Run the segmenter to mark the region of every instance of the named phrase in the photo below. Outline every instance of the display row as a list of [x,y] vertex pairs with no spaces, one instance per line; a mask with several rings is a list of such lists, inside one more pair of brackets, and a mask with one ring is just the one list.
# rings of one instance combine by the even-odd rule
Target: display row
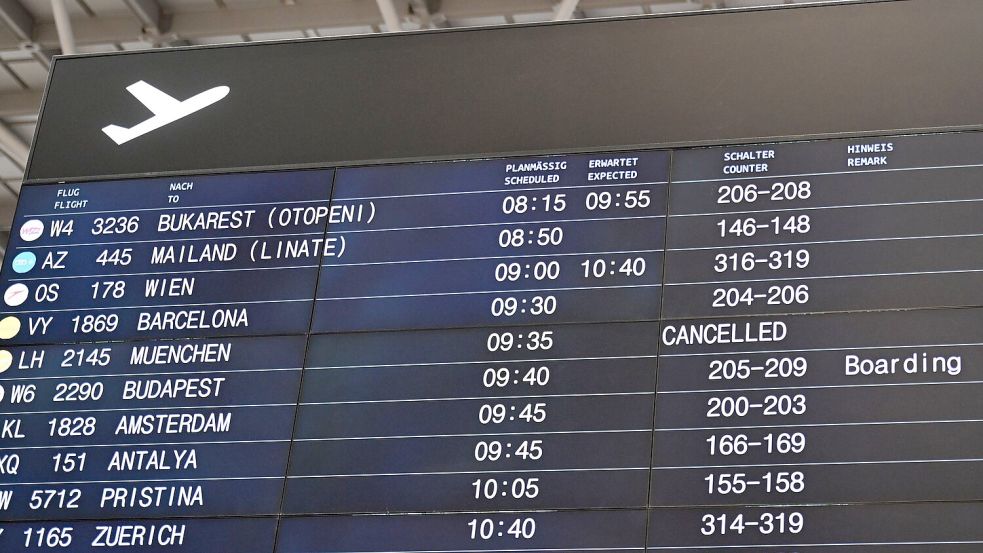
[[829,507],[806,506],[800,507],[669,509],[645,511],[527,511],[496,513],[309,517],[84,521],[53,523],[0,523],[0,543],[5,551],[67,550],[82,552],[106,550],[165,552],[235,551],[241,553],[384,553],[396,551],[424,551],[436,553],[456,553],[461,551],[500,552],[600,551],[623,553],[651,551],[693,551],[704,553],[805,550],[826,553],[872,552],[883,553],[967,553],[978,550],[983,539],[978,521],[983,509],[978,503],[934,503],[930,504],[878,504]]

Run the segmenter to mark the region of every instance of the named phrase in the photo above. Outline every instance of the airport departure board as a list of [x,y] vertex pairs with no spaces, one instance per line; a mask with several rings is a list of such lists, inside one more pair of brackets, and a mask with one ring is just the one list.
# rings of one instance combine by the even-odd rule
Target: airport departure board
[[2,272],[3,308],[0,331],[0,550],[211,553],[560,552],[970,552],[983,542],[983,136],[967,132],[225,174],[28,185],[22,191]]

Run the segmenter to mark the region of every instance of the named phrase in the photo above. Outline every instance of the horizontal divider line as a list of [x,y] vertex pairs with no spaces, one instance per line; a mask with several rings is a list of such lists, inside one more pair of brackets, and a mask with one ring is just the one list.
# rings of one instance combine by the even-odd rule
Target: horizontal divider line
[[4,377],[3,382],[14,381],[51,380],[86,378],[115,378],[132,377],[155,376],[168,376],[181,377],[198,375],[203,374],[237,374],[241,373],[302,371],[303,367],[292,367],[288,368],[271,368],[249,369],[217,370],[207,370],[176,372],[157,372],[135,373],[98,374],[51,376]]
[[543,220],[525,221],[502,221],[482,223],[405,227],[382,228],[368,229],[328,230],[327,235],[377,232],[387,232],[465,228],[496,226],[508,226],[542,224],[554,224],[588,222],[628,221],[635,220],[666,219],[667,215],[656,215],[588,218],[576,219]]
[[220,272],[261,271],[297,269],[318,269],[320,265],[302,265],[300,266],[268,267],[234,268],[226,269],[179,270],[156,272],[124,273],[114,273],[45,277],[30,277],[14,278],[10,279],[11,282],[26,281],[53,280],[84,278],[103,278],[118,277],[141,276],[149,276],[175,274],[194,274]]
[[537,191],[567,190],[601,188],[643,186],[668,184],[668,181],[653,181],[651,182],[598,184],[590,185],[578,185],[547,187],[541,187],[523,188],[519,187],[508,189],[491,189],[471,191],[457,191],[413,194],[397,195],[386,195],[340,198],[332,198],[331,201],[359,201],[381,199],[395,199],[417,197],[449,196],[478,194],[501,193],[520,193]]
[[690,247],[666,247],[667,257],[675,251],[721,250],[745,248],[760,248],[782,246],[796,246],[830,244],[843,244],[888,241],[917,240],[963,238],[974,238],[983,236],[983,233],[968,233],[966,234],[914,236],[902,236],[871,238],[865,238],[830,240],[803,241],[793,242],[769,242],[752,244],[722,245]]
[[756,210],[744,210],[712,212],[668,214],[670,218],[683,217],[719,216],[762,213],[772,213],[796,211],[811,211],[833,209],[847,209],[858,208],[904,206],[982,202],[983,198],[968,198],[964,199],[945,199],[918,201],[873,203],[869,204],[847,204],[837,205],[796,207]]
[[463,292],[448,292],[413,294],[405,294],[370,296],[356,296],[321,298],[317,298],[317,302],[326,301],[336,301],[370,299],[383,299],[402,298],[448,296],[473,295],[502,294],[527,293],[534,292],[550,292],[573,291],[619,289],[648,288],[653,288],[662,287],[661,283],[656,284],[648,284],[605,286],[580,287],[547,288],[512,290],[469,291]]
[[289,303],[295,303],[306,302],[313,303],[313,299],[302,298],[298,299],[268,300],[244,301],[233,301],[202,303],[178,304],[148,305],[124,306],[96,307],[83,307],[41,310],[14,311],[9,314],[55,313],[64,312],[87,311],[121,310],[130,309],[157,309],[199,307],[224,306],[230,307],[245,305]]
[[143,240],[67,244],[36,245],[30,244],[15,247],[19,250],[46,248],[62,248],[96,246],[109,247],[121,245],[130,244],[181,242],[205,241],[210,240],[228,240],[228,241],[248,239],[271,238],[302,236],[324,236],[324,231],[317,232],[297,233],[268,234],[258,235],[239,235],[211,237],[178,238],[166,239],[162,238]]
[[347,401],[311,402],[301,402],[299,406],[349,405],[368,404],[403,403],[441,402],[464,401],[484,401],[518,399],[532,399],[600,397],[627,396],[654,396],[656,392],[648,391],[635,392],[590,393],[570,394],[519,395],[515,396],[485,396],[438,398],[417,398]]
[[983,268],[979,269],[944,270],[936,271],[917,271],[907,272],[873,273],[834,275],[803,276],[732,280],[665,283],[664,286],[669,287],[705,285],[734,284],[761,282],[772,282],[825,280],[847,278],[863,278],[930,275],[977,273],[983,272]]
[[801,462],[780,463],[744,464],[722,465],[665,466],[652,466],[653,470],[723,469],[736,468],[762,468],[785,467],[839,466],[852,465],[915,464],[950,463],[972,463],[983,462],[983,458],[968,458],[964,459],[924,459],[902,460],[858,461]]
[[[912,545],[922,546],[927,545],[960,545],[983,544],[983,540],[977,541],[927,541],[921,542],[917,541],[899,542],[854,542],[818,543],[771,544],[729,545],[701,546],[649,546],[647,550],[664,551],[706,549],[747,549],[766,548],[773,549],[777,548],[826,547],[888,546],[895,545],[905,546]],[[369,553],[383,553],[381,552],[365,552]]]
[[869,346],[818,348],[748,351],[703,352],[679,354],[668,354],[660,353],[657,357],[692,357],[714,355],[737,355],[760,354],[785,353],[798,353],[834,351],[852,351],[871,350],[917,348],[967,347],[976,347],[983,346],[983,343],[957,343],[955,344],[930,344],[898,345]]
[[35,411],[7,412],[0,413],[0,416],[22,416],[46,414],[72,413],[72,414],[122,412],[145,411],[176,410],[193,410],[197,409],[206,410],[253,408],[282,407],[296,407],[297,403],[274,403],[272,404],[243,404],[221,405],[193,406],[173,406],[151,407],[117,408],[87,409],[63,410]]
[[517,470],[458,471],[418,472],[394,473],[335,474],[303,475],[287,475],[287,479],[318,479],[341,478],[382,477],[395,476],[433,476],[496,474],[511,474],[520,473],[524,474],[543,473],[576,472],[607,472],[630,471],[649,471],[650,467],[598,467],[596,468],[539,469]]
[[127,443],[97,444],[72,444],[56,445],[0,447],[0,451],[21,450],[69,449],[102,448],[122,448],[145,447],[172,446],[209,445],[244,445],[274,443],[280,443],[289,444],[292,440],[288,438],[284,439],[264,439],[242,440],[210,441],[180,442],[157,442]]
[[340,268],[352,266],[383,265],[448,262],[494,260],[503,260],[548,257],[548,258],[578,256],[593,256],[608,255],[631,254],[660,253],[665,250],[661,249],[631,250],[625,250],[590,252],[553,253],[549,254],[534,254],[468,257],[456,258],[446,258],[366,262],[322,264],[322,268]]
[[20,218],[55,216],[67,216],[111,213],[155,211],[170,210],[185,210],[187,211],[199,209],[226,208],[236,208],[256,206],[292,204],[329,203],[331,198],[323,198],[325,199],[302,200],[246,203],[201,205],[189,205],[169,207],[143,208],[86,211],[25,214]]
[[12,486],[68,485],[101,484],[137,484],[148,483],[148,484],[173,482],[177,483],[186,482],[242,481],[251,480],[282,480],[285,476],[243,476],[241,477],[213,477],[191,478],[178,478],[140,479],[116,480],[82,481],[56,481],[44,482],[8,483],[0,482],[0,488]]
[[955,419],[953,420],[894,421],[876,421],[833,423],[795,423],[772,425],[746,425],[736,426],[700,427],[656,428],[654,432],[715,431],[749,429],[754,429],[808,428],[829,427],[862,426],[919,425],[942,424],[983,423],[983,419]]
[[[497,547],[494,549],[440,549],[418,550],[392,551],[342,551],[336,553],[488,553],[500,551],[504,553],[548,553],[568,551],[644,551],[645,547],[567,547],[547,549],[538,548],[534,549],[504,549]],[[450,514],[448,513],[426,513],[429,514]],[[292,518],[296,518],[296,515],[291,515]]]
[[640,433],[652,433],[652,428],[635,429],[589,430],[510,432],[503,433],[499,432],[448,434],[418,435],[370,436],[337,437],[319,438],[294,438],[294,442],[346,441],[376,440],[391,439],[412,439],[453,438],[509,436],[565,435],[590,434]]
[[663,390],[656,392],[659,394],[689,394],[712,393],[740,392],[757,391],[778,391],[822,389],[885,387],[915,386],[955,385],[976,384],[983,384],[983,381],[977,380],[969,381],[944,381],[922,382],[884,383],[851,384],[831,385],[808,385],[804,386],[732,388],[732,389],[723,388],[699,390]]
[[384,368],[442,366],[449,365],[501,363],[523,363],[538,362],[571,361],[596,361],[630,359],[656,359],[657,355],[654,354],[650,355],[624,356],[579,357],[561,358],[541,358],[506,360],[490,360],[435,362],[425,362],[390,364],[364,365],[324,366],[305,367],[305,370],[363,369],[364,368]]
[[851,171],[840,171],[805,173],[793,174],[769,175],[748,175],[741,177],[726,177],[710,179],[682,180],[671,180],[673,184],[704,183],[756,180],[763,180],[801,177],[857,174],[891,172],[919,171],[953,169],[974,168],[983,167],[983,164],[964,164],[960,165],[926,166],[859,170]]

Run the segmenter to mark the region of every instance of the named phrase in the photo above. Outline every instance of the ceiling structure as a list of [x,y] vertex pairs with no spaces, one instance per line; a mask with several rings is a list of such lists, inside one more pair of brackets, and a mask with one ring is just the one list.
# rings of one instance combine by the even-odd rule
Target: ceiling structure
[[37,118],[37,114],[52,55],[64,53],[86,53],[270,40],[295,39],[439,28],[526,23],[542,21],[757,7],[770,5],[816,3],[816,0],[0,0],[0,249],[5,242]]

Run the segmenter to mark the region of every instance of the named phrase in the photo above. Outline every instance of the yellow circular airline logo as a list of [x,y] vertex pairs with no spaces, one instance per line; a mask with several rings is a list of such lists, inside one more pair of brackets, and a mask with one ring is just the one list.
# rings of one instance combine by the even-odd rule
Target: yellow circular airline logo
[[10,339],[14,337],[20,332],[21,324],[18,318],[13,316],[9,316],[0,320],[0,339]]

